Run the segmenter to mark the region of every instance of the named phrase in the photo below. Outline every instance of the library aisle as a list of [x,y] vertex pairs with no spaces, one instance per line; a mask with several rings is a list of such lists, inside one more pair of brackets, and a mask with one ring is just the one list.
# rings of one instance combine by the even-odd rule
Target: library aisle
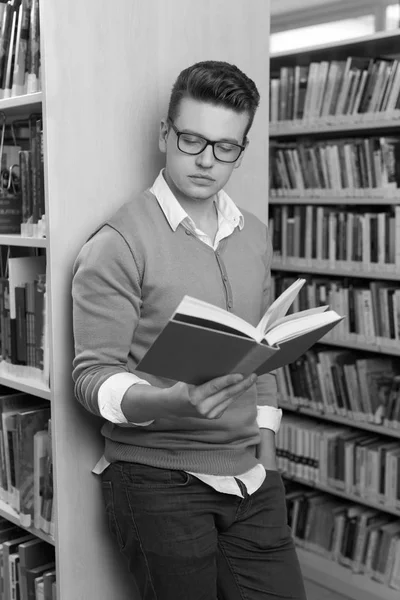
[[305,584],[307,596],[307,600],[349,600],[349,598],[339,594],[327,588],[321,586],[310,580],[305,580]]

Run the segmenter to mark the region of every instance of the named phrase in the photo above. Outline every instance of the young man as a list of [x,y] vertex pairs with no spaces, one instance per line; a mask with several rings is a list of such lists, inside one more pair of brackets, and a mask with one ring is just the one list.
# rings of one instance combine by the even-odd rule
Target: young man
[[111,531],[116,537],[144,600],[240,600],[305,599],[304,587],[287,520],[283,483],[276,469],[274,438],[282,415],[276,404],[275,376],[247,377],[231,374],[197,386],[149,376],[135,368],[186,293],[229,310],[256,325],[270,303],[270,276],[271,246],[266,227],[251,213],[239,209],[223,190],[234,169],[240,166],[248,141],[247,137],[260,99],[255,84],[235,66],[221,62],[206,61],[185,69],[174,84],[167,117],[161,121],[159,148],[165,155],[165,166],[151,188],[119,209],[84,245],[74,267],[73,293],[75,352],[73,375],[77,399],[91,412],[104,417],[105,454],[94,472],[101,473],[104,497]]

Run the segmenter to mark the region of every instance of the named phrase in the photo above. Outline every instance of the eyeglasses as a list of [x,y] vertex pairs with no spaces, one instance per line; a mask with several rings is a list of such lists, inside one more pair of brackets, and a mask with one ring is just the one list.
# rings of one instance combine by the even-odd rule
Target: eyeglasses
[[233,163],[237,161],[246,146],[222,141],[211,141],[201,136],[194,134],[179,131],[169,117],[167,120],[170,124],[177,137],[177,146],[180,151],[186,154],[193,155],[198,155],[202,153],[208,145],[211,145],[213,150],[213,154],[216,160],[226,163]]

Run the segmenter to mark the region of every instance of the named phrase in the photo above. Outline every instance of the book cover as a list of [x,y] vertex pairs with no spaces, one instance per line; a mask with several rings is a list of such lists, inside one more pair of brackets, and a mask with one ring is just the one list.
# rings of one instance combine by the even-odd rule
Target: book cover
[[18,445],[18,455],[17,460],[19,465],[17,482],[16,507],[20,514],[21,523],[24,527],[28,527],[33,523],[34,514],[34,436],[37,432],[45,429],[50,415],[50,407],[44,407],[22,412],[16,415],[16,421]]
[[25,532],[25,535],[21,535],[20,537],[7,541],[3,542],[3,568],[4,598],[7,599],[11,597],[10,582],[10,573],[9,556],[14,553],[18,551],[19,544],[34,538],[32,535]]
[[55,562],[51,562],[39,566],[27,569],[26,570],[26,581],[27,585],[28,597],[27,595],[28,600],[36,600],[35,579],[43,575],[43,573],[55,567]]
[[182,301],[171,318],[137,366],[138,371],[197,385],[214,378],[231,373],[240,373],[246,376],[254,372],[261,375],[294,361],[334,327],[342,318],[334,311],[326,310],[330,307],[324,306],[286,315],[306,279],[298,279],[275,300],[256,327],[227,311],[187,296]]
[[44,481],[46,470],[46,466],[47,448],[49,435],[47,430],[42,430],[34,434],[34,479],[33,481],[34,485],[33,489],[34,499],[34,516],[33,521],[35,529],[40,529],[41,523],[41,510],[43,501]]
[[[44,596],[44,600],[53,600],[52,594],[53,584],[56,580],[56,571],[54,570],[50,570],[52,571],[48,571],[43,574],[43,579],[44,587],[43,585]],[[23,600],[22,597],[21,600]]]
[[19,547],[20,562],[19,566],[20,572],[20,600],[28,600],[28,594],[26,574],[27,569],[31,569],[53,561],[55,556],[55,549],[49,544],[37,538],[31,540],[20,544]]

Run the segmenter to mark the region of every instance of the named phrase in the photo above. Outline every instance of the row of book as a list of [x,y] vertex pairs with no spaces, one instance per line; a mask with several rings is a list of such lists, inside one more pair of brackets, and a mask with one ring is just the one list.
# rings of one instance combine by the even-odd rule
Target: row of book
[[[397,350],[400,337],[400,284],[381,281],[359,282],[355,285],[354,281],[346,278],[340,280],[322,277],[309,277],[291,307],[290,312],[296,312],[319,306],[328,305],[339,314],[345,317],[322,341],[327,340],[338,342],[368,343]],[[277,297],[296,280],[296,277],[282,276],[272,277],[272,289],[273,297]]]
[[316,419],[287,413],[283,421],[276,440],[278,468],[288,475],[298,480],[307,482],[344,493],[354,498],[358,498],[398,512],[400,518],[400,446],[398,440],[389,439],[384,436],[378,435],[337,424],[322,423]]
[[299,260],[298,265],[311,266],[316,262],[329,268],[341,267],[349,268],[362,266],[366,271],[383,269],[392,272],[400,265],[400,206],[375,209],[353,208],[347,210],[331,206],[305,205],[285,205],[271,205],[269,217],[269,227],[275,258],[284,262],[290,257]]
[[376,356],[360,352],[326,349],[310,350],[293,363],[276,371],[278,391],[282,402],[294,407],[302,407],[315,411],[316,416],[320,413],[348,418],[354,422],[369,423],[382,426],[386,429],[400,432],[400,382],[399,369],[394,360],[385,356]]
[[0,600],[57,600],[55,558],[55,547],[35,537],[19,527],[0,517]]
[[377,58],[350,56],[345,60],[333,60],[313,61],[307,65],[285,66],[280,68],[278,73],[273,73],[270,88],[270,119],[272,123],[281,121],[300,120],[306,121],[318,118],[328,119],[337,116],[357,117],[367,114],[393,116],[400,108],[400,63],[397,59],[381,57]]
[[355,190],[374,189],[375,193],[385,195],[385,190],[394,191],[400,187],[400,164],[399,159],[400,141],[398,137],[358,137],[349,139],[319,140],[298,141],[290,143],[270,143],[270,188],[281,191],[290,190],[296,190],[300,196],[308,190],[329,190],[333,192],[345,190],[351,195]]
[[1,387],[0,395],[0,500],[8,504],[19,517],[20,525],[27,528],[33,527],[51,536],[54,536],[52,450],[51,443],[51,420],[49,403],[36,397],[21,393],[12,393],[11,388]]
[[0,60],[0,99],[41,91],[40,29],[39,16],[39,0],[2,0],[0,4],[0,45],[1,49]]
[[32,114],[26,119],[13,122],[7,126],[7,140],[11,137],[12,143],[4,144],[1,159],[0,192],[0,234],[18,234],[31,237],[46,237],[44,179],[43,144],[43,124],[41,115]]
[[400,590],[400,520],[372,509],[342,500],[316,490],[312,490],[292,481],[285,480],[288,523],[292,530],[295,543],[306,550],[333,561],[348,569],[396,590]]
[[[49,378],[48,365],[47,318],[46,269],[46,258],[44,254],[38,255],[8,257],[0,281],[0,373],[9,374],[19,376],[25,372],[26,376],[48,385]],[[19,249],[20,255],[25,250]]]

